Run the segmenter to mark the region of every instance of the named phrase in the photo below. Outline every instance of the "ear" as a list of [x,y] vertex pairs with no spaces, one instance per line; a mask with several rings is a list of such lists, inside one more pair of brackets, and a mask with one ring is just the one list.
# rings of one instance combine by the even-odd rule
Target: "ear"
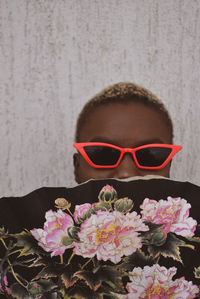
[[76,182],[79,184],[80,182],[78,173],[79,173],[80,157],[81,156],[77,153],[76,152],[73,156],[74,173],[74,177]]

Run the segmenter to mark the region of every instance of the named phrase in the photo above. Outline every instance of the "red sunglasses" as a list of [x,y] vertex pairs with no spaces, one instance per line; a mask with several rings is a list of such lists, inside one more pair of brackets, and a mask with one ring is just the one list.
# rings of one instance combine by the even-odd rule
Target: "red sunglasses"
[[131,153],[136,164],[138,168],[145,169],[161,169],[165,167],[171,160],[176,153],[182,149],[182,146],[177,145],[165,144],[150,144],[144,145],[134,148],[122,148],[111,144],[99,142],[86,142],[84,143],[74,143],[73,145],[90,165],[95,168],[114,168],[118,166],[123,157],[125,153]]

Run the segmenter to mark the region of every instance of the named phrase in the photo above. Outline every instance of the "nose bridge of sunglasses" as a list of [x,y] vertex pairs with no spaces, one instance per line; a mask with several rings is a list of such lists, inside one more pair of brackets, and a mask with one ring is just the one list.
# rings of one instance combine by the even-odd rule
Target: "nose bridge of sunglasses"
[[122,157],[123,160],[125,158],[123,157],[128,157],[133,158],[133,159],[135,162],[134,149],[130,148],[123,148],[122,154],[123,152]]
[[131,148],[127,149],[123,148],[123,153],[121,157],[120,162],[119,160],[117,166],[115,169],[113,175],[118,178],[126,178],[140,175],[140,170],[138,166],[138,164],[135,158],[135,156],[133,156],[133,152]]
[[125,154],[125,156],[127,156],[131,157],[131,155],[133,159],[135,162],[135,149],[133,148],[123,148],[123,158]]
[[123,152],[126,153],[133,153],[134,149],[132,148],[123,148]]

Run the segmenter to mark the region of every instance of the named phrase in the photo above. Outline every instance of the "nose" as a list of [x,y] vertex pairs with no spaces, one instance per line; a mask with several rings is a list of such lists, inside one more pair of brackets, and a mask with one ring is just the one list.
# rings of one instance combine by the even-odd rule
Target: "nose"
[[136,166],[135,162],[131,153],[125,153],[120,163],[117,167],[113,169],[113,178],[116,178],[123,179],[135,176],[137,176],[141,175],[141,170]]

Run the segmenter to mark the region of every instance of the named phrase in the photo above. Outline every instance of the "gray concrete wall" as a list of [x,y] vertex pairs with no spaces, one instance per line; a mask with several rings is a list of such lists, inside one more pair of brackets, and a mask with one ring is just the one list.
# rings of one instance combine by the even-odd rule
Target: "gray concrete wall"
[[161,98],[171,112],[175,127],[175,143],[183,145],[183,149],[173,162],[172,178],[180,180],[188,180],[196,184],[200,184],[200,130],[199,126],[200,104],[200,1],[189,0],[52,0],[0,0],[0,142],[0,195],[22,195],[42,186],[74,186],[72,159],[73,150],[72,146],[75,121],[78,113],[86,100],[107,85],[121,81],[132,81],[147,87]]

